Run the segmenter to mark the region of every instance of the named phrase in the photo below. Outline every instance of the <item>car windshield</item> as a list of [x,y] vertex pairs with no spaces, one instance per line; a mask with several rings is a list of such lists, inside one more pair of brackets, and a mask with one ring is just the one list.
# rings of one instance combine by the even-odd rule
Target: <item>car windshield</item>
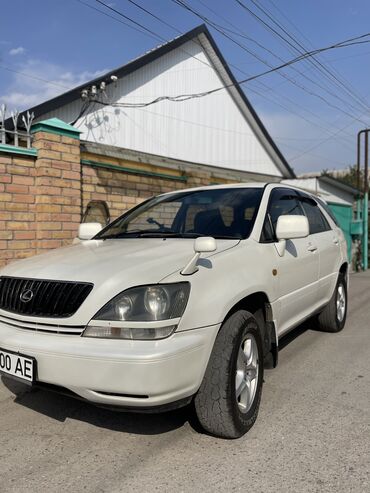
[[201,236],[210,236],[221,239],[243,239],[248,237],[252,229],[263,191],[262,188],[227,188],[225,189],[213,189],[174,193],[152,198],[117,219],[96,235],[94,239],[109,239],[147,237],[164,237],[195,238]]

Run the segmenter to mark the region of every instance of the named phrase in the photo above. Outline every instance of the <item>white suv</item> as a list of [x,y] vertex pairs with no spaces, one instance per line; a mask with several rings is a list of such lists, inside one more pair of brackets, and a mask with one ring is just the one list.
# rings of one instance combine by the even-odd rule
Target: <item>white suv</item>
[[[164,410],[192,403],[203,428],[214,435],[231,438],[241,437],[256,421],[261,396],[264,366],[277,366],[278,339],[308,318],[315,316],[315,327],[335,333],[344,327],[347,308],[347,277],[348,265],[344,235],[322,201],[300,190],[279,184],[252,183],[198,188],[164,194],[150,199],[127,212],[98,233],[92,239],[9,265],[0,272],[0,372],[29,384],[70,393],[99,405],[137,411]],[[85,239],[95,228],[94,224],[80,226],[80,237]]]

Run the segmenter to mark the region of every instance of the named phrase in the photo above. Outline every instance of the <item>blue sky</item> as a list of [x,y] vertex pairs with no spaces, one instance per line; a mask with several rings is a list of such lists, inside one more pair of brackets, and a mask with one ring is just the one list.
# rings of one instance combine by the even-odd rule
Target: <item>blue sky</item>
[[[159,44],[160,39],[136,31],[92,9],[76,0],[13,0],[2,4],[0,22],[0,103],[6,102],[10,108],[22,109],[42,101],[86,81],[107,70],[123,64]],[[283,76],[276,73],[242,86],[272,136],[297,173],[347,167],[355,162],[355,143],[357,131],[370,123],[366,102],[370,101],[370,43],[329,52],[318,59],[341,81],[341,86],[306,62],[298,63],[294,69],[285,69]],[[259,5],[270,12],[274,19],[282,23],[288,32],[310,49],[325,46],[370,31],[370,2],[363,0],[255,0]],[[272,34],[234,0],[185,0],[195,9],[219,24],[238,33],[232,36],[266,62],[274,66],[280,63],[278,57],[287,60],[293,57],[286,44]],[[169,39],[202,23],[200,19],[168,0],[135,0],[141,5],[172,25],[176,30],[162,24],[125,0],[103,1],[143,24],[164,39]],[[238,80],[266,70],[266,65],[224,37],[214,29],[209,28]],[[262,17],[277,29],[250,0],[240,0],[249,8]],[[81,0],[85,3],[118,17],[94,0]],[[26,77],[8,69],[53,82],[52,84]]]

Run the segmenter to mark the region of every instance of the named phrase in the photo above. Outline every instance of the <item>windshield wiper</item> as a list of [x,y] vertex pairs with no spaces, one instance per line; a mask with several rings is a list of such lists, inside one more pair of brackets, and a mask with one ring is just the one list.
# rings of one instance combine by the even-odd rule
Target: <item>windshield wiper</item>
[[[216,239],[225,239],[240,240],[243,238],[240,236],[236,236],[220,235],[214,235],[213,237]],[[211,234],[210,236],[212,236]]]
[[214,237],[216,239],[228,239],[239,240],[242,238],[239,236],[217,235],[212,235],[196,233],[188,233],[166,232],[156,232],[148,233],[150,232],[145,232],[140,234],[139,233],[139,237],[160,237],[183,238],[194,238],[210,236]]
[[131,237],[135,238],[139,237],[142,231],[143,230],[134,230],[132,231],[126,232],[122,232],[114,234],[106,235],[98,237],[97,239],[103,239],[101,240],[110,239],[118,239],[126,237]]
[[155,238],[159,237],[184,238],[196,238],[200,236],[205,236],[200,234],[194,233],[187,233],[171,232],[167,231],[169,232],[144,232],[139,235],[141,237],[151,237]]

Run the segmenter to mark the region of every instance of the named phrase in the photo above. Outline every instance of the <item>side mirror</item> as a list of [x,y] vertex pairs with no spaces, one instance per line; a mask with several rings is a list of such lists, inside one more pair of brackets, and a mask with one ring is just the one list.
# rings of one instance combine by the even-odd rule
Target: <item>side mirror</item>
[[305,216],[293,215],[283,215],[278,218],[276,229],[276,236],[279,242],[275,244],[278,253],[280,257],[284,257],[286,246],[286,240],[307,237],[309,234],[309,225],[308,220]]
[[309,225],[307,217],[299,215],[283,215],[278,218],[276,229],[276,236],[279,241],[282,240],[301,238],[307,237],[309,234]]
[[217,248],[217,244],[215,238],[211,237],[199,237],[195,239],[194,244],[194,251],[197,253],[201,253],[212,252],[216,250]]
[[101,231],[102,227],[103,226],[99,223],[96,222],[92,223],[81,223],[79,226],[78,235],[78,239],[81,240],[88,240],[92,239],[95,235]]
[[184,275],[191,275],[198,271],[197,263],[200,257],[201,253],[207,253],[215,251],[217,248],[217,243],[214,237],[197,237],[194,242],[194,251],[195,253],[186,266],[182,269],[181,274]]

